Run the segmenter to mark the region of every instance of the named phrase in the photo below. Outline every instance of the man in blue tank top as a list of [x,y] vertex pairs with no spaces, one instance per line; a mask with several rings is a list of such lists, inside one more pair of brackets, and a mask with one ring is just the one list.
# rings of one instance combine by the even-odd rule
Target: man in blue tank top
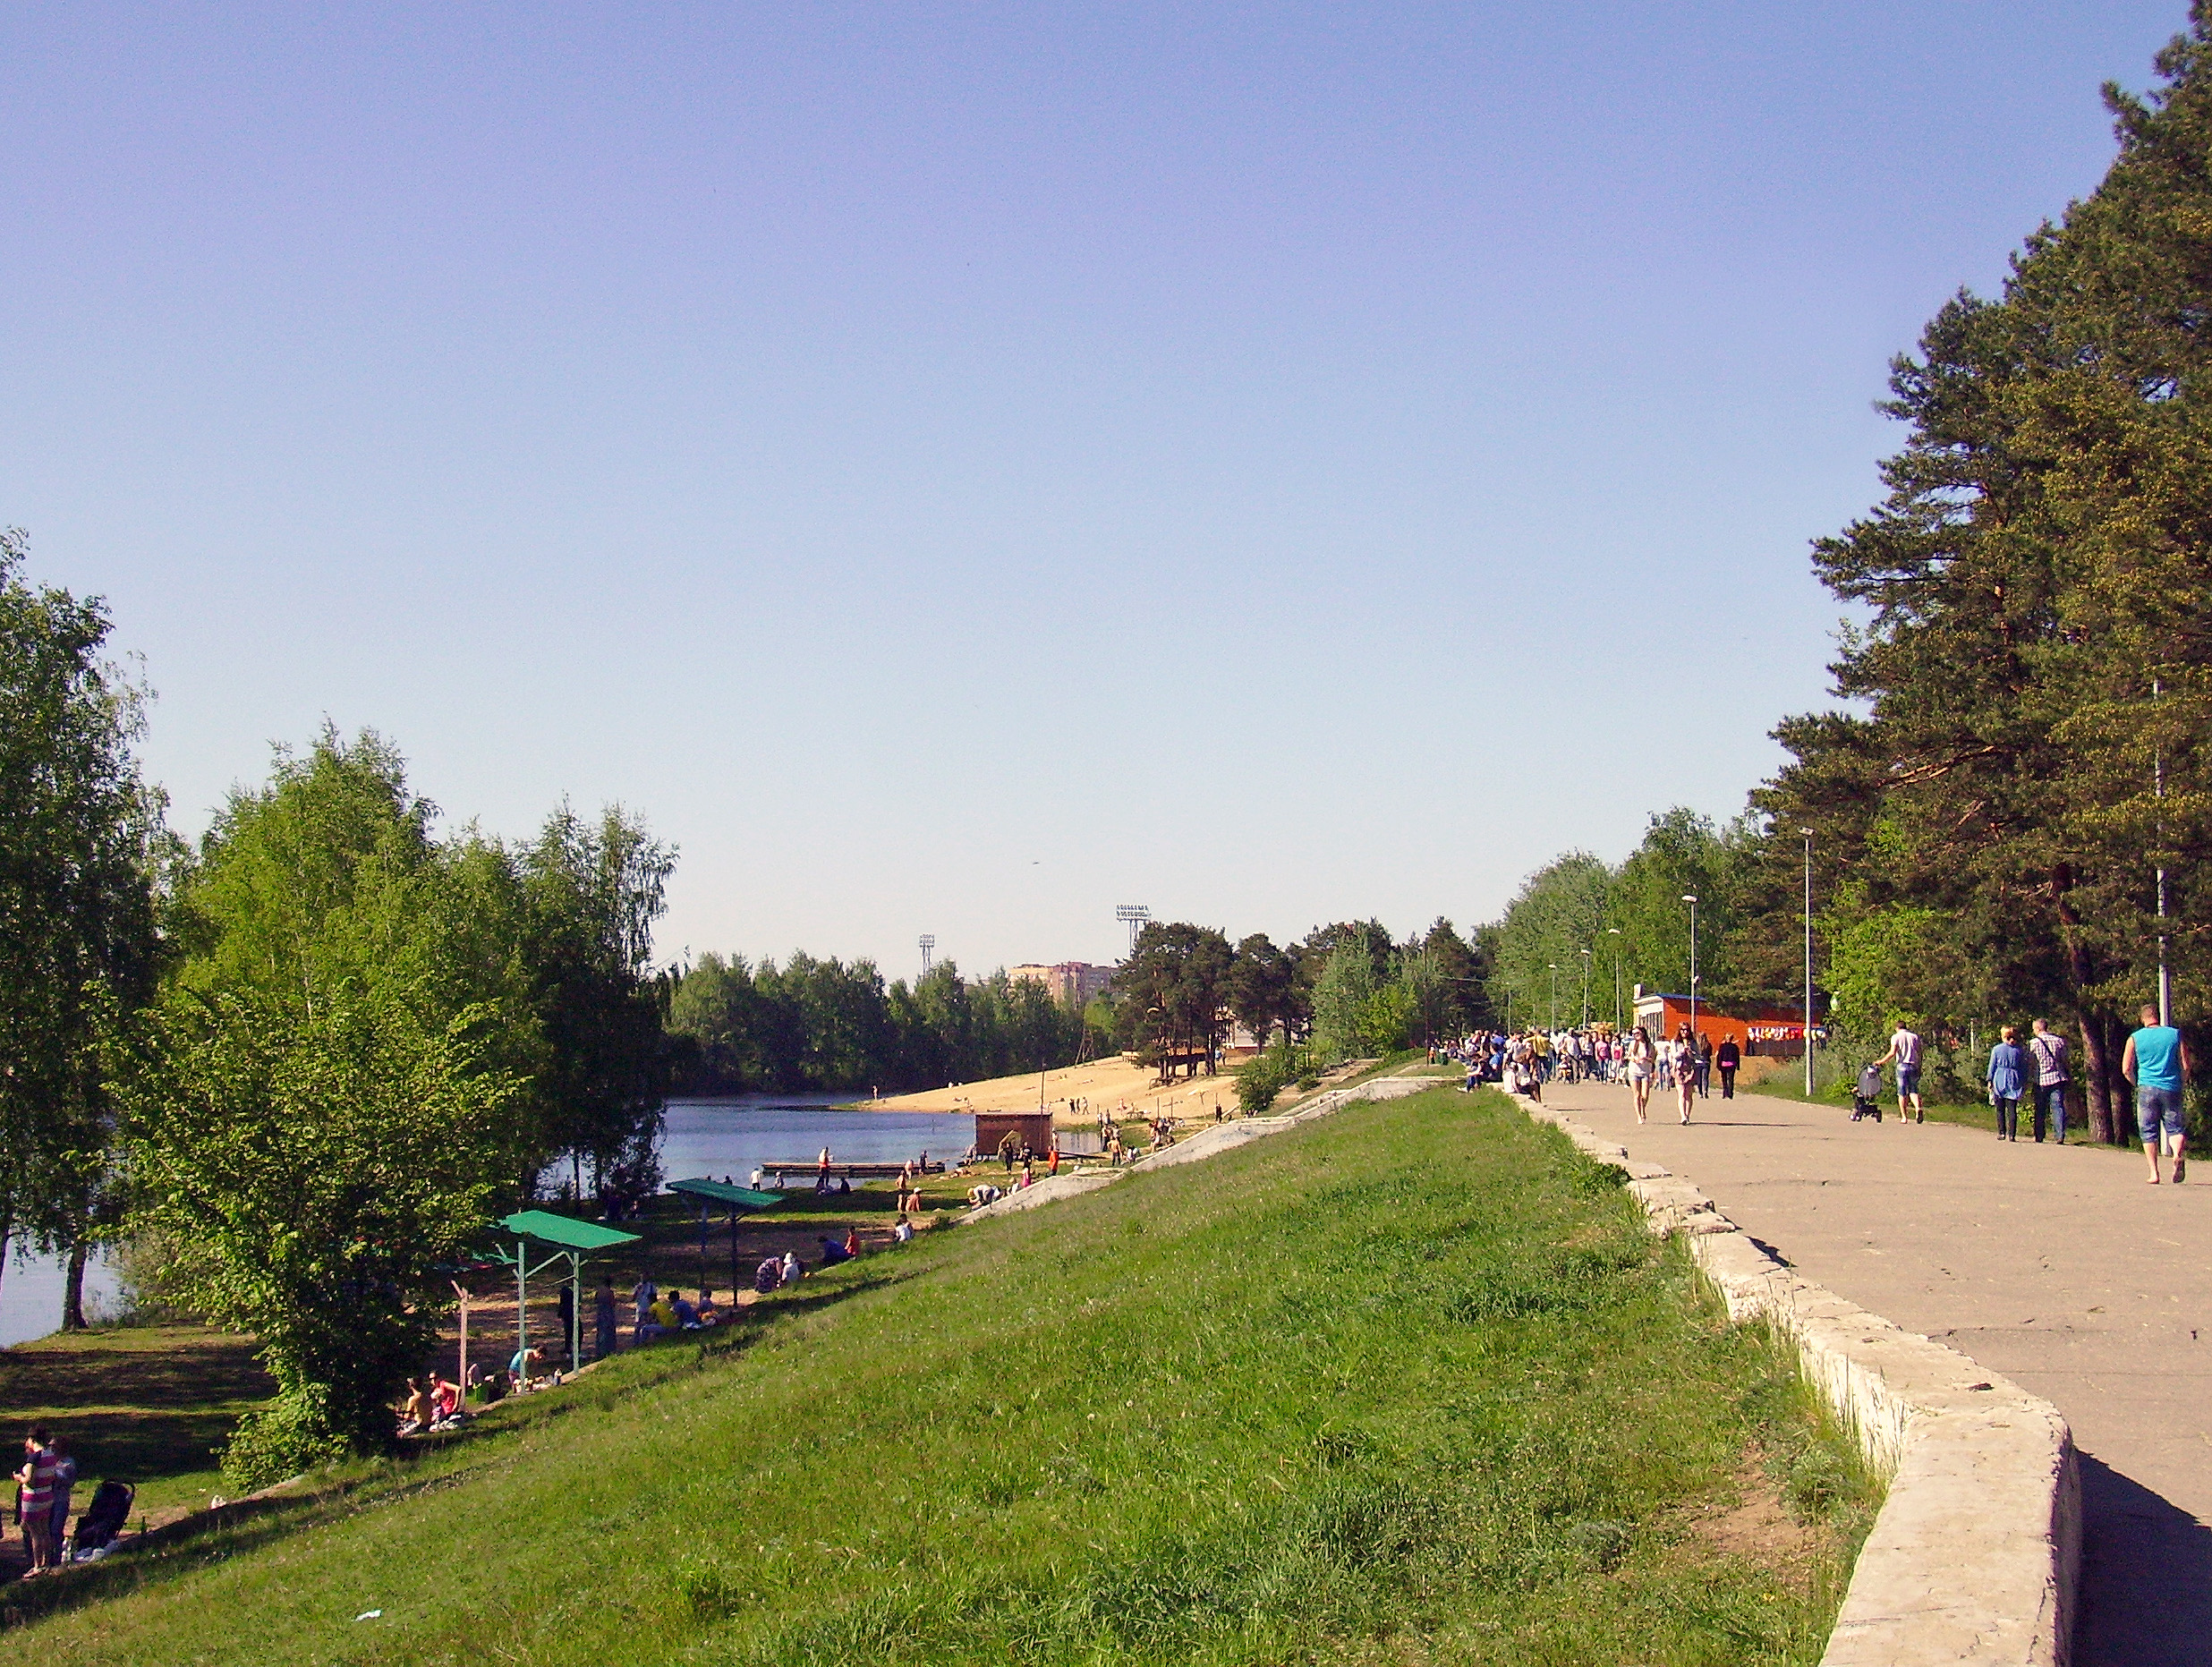
[[2126,1042],[2122,1063],[2123,1075],[2134,1085],[2139,1129],[2149,1166],[2149,1184],[2159,1184],[2161,1135],[2172,1158],[2172,1181],[2181,1184],[2186,1174],[2182,1086],[2190,1064],[2180,1030],[2161,1023],[2157,1007],[2147,1003],[2141,1009],[2142,1027],[2132,1033]]

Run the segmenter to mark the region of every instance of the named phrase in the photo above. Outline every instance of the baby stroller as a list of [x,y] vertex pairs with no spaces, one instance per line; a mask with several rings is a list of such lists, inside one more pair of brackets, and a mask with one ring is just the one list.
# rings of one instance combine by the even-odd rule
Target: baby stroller
[[1860,1073],[1854,1086],[1852,1120],[1857,1121],[1870,1115],[1878,1125],[1882,1120],[1880,1097],[1882,1086],[1880,1071],[1877,1066],[1869,1064]]
[[134,1500],[134,1487],[113,1479],[99,1483],[89,1505],[80,1515],[72,1534],[72,1561],[92,1561],[104,1554],[124,1527]]

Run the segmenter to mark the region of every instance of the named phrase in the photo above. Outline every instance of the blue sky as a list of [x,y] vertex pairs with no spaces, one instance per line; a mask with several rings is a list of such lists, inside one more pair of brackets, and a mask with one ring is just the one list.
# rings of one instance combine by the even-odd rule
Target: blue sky
[[526,833],[557,799],[629,804],[683,850],[661,949],[864,955],[910,975],[921,931],[965,966],[1116,954],[1115,903],[1280,937],[1356,914],[1408,928],[1493,916],[1526,872],[1576,844],[1617,858],[1672,803],[1726,817],[1776,761],[1774,719],[1822,702],[1836,608],[1808,578],[1805,547],[1875,500],[1885,363],[1957,286],[1994,289],[2021,236],[2096,184],[2113,152],[2099,82],[2144,87],[2181,4],[1914,4],[1653,6],[13,6],[0,13],[1,521],[30,530],[34,576],[105,595],[158,695],[145,752],[185,831],[324,720],[384,730],[452,818]]

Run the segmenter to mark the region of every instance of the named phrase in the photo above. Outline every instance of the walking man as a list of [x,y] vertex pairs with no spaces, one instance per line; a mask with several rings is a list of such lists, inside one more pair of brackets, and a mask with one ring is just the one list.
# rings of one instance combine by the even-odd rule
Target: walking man
[[1901,1121],[1926,1122],[1918,1090],[1922,1059],[1922,1039],[1900,1017],[1887,1053],[1875,1063],[1878,1066],[1894,1062]]
[[2140,1010],[2142,1025],[2128,1038],[2122,1060],[2122,1073],[2134,1086],[2139,1130],[2149,1167],[2148,1184],[2160,1184],[2161,1135],[2173,1161],[2171,1179],[2177,1184],[2185,1181],[2185,1134],[2182,1118],[2182,1085],[2189,1066],[2185,1043],[2178,1028],[2160,1023],[2157,1007],[2147,1003]]
[[2033,1139],[2039,1144],[2044,1139],[2046,1119],[2053,1125],[2056,1144],[2064,1144],[2066,1126],[2065,1091],[2070,1080],[2066,1038],[2048,1030],[2045,1019],[2034,1019],[2028,1050],[2034,1073]]

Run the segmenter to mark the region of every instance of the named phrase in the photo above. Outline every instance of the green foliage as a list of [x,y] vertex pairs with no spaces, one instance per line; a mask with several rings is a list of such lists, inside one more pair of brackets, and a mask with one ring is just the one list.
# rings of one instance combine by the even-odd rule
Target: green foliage
[[562,808],[534,843],[515,850],[471,831],[442,843],[395,749],[370,733],[348,743],[328,729],[303,757],[281,750],[266,787],[235,792],[169,899],[174,963],[157,1012],[131,1056],[129,1149],[148,1244],[165,1250],[157,1280],[170,1300],[256,1335],[281,1392],[281,1414],[245,1432],[229,1462],[242,1474],[322,1442],[375,1448],[390,1439],[386,1397],[424,1355],[449,1288],[438,1270],[479,1243],[484,1225],[560,1150],[590,1156],[599,1179],[645,1185],[666,1059],[657,992],[646,976],[650,931],[671,858],[617,810],[587,825]]
[[1224,1033],[1223,1014],[1229,1001],[1233,951],[1221,931],[1185,923],[1153,922],[1140,931],[1134,951],[1115,979],[1127,1042],[1144,1063],[1204,1059],[1211,1071]]
[[[160,828],[161,796],[142,781],[132,748],[140,732],[143,693],[99,658],[111,625],[104,604],[24,580],[25,535],[0,529],[0,1241],[21,1227],[46,1248],[73,1248],[72,1268],[81,1273],[83,1245],[110,1236],[120,1216],[107,1055],[123,1042],[156,984],[157,947],[151,872],[168,847]],[[64,1321],[77,1320],[73,1280]]]
[[1288,1047],[1267,1050],[1238,1067],[1236,1076],[1236,1091],[1240,1110],[1247,1117],[1262,1115],[1268,1111],[1285,1087],[1293,1080],[1298,1068],[1292,1052]]
[[1382,983],[1372,956],[1365,944],[1349,941],[1340,944],[1330,953],[1314,984],[1313,998],[1314,1052],[1323,1059],[1331,1063],[1363,1053],[1369,1044],[1373,1003]]
[[346,1456],[346,1442],[333,1433],[335,1423],[320,1396],[311,1390],[294,1390],[245,1413],[219,1452],[219,1461],[225,1482],[238,1493],[251,1493],[332,1463]]
[[[1865,1514],[1839,1499],[1803,1549],[1723,1553],[1689,1526],[1736,1505],[1748,1456],[1789,1467],[1818,1435],[1787,1363],[1761,1330],[1726,1324],[1680,1251],[1648,1240],[1632,1201],[1587,1178],[1578,1153],[1493,1096],[1442,1093],[1344,1111],[1300,1131],[832,1271],[753,1308],[702,1349],[636,1351],[594,1370],[590,1383],[500,1407],[468,1439],[256,1518],[252,1533],[175,1540],[103,1603],[40,1622],[38,1647],[65,1662],[271,1662],[351,1654],[433,1661],[481,1655],[491,1623],[505,1651],[532,1663],[1198,1662],[1233,1667],[1303,1661],[1814,1663],[1823,1649]],[[610,1558],[607,1548],[664,1523],[682,1525],[669,1557]],[[1486,1291],[1544,1292],[1528,1312],[1474,1314]],[[350,1618],[373,1608],[398,1620],[380,1631]]]
[[679,1080],[693,1092],[733,1092],[760,1088],[920,1088],[1072,1064],[1087,1044],[1098,1052],[1112,1016],[1100,1001],[1083,1011],[1056,1002],[1042,984],[998,973],[971,983],[950,960],[940,962],[911,989],[901,980],[886,987],[874,964],[795,955],[781,966],[709,953],[681,978],[668,1004],[668,1028],[692,1050]]
[[[2203,1022],[2212,985],[2212,869],[2200,860],[2212,846],[2212,643],[2200,628],[2212,600],[2212,370],[2201,228],[2212,213],[2212,11],[2195,5],[2188,31],[2158,55],[2159,86],[2145,99],[2107,88],[2120,152],[2098,189],[2028,238],[1998,298],[1954,297],[1893,368],[1891,413],[1910,428],[1905,447],[1884,465],[1884,500],[1814,549],[1819,576],[1858,616],[1833,669],[1850,711],[1791,718],[1775,732],[1793,760],[1756,799],[1779,845],[1812,828],[1824,897],[1859,887],[1867,922],[1842,922],[1851,976],[1910,954],[1896,931],[1933,939],[1953,952],[1887,997],[1952,1028],[2029,1013],[2065,1017],[2095,1128],[2123,1136],[2126,1119],[2113,1114],[2120,1034],[2153,986],[2158,947],[2156,871],[2168,871],[2169,941],[2184,1022]],[[1876,1000],[1855,988],[1854,1011]]]
[[374,1449],[390,1438],[386,1395],[426,1352],[433,1332],[428,1313],[447,1295],[440,1269],[474,1246],[514,1153],[512,1121],[503,1115],[517,1084],[482,1067],[477,1008],[440,1025],[409,990],[341,985],[290,1007],[242,992],[177,990],[161,1008],[155,1046],[132,1089],[132,1154],[151,1221],[174,1240],[186,1297],[200,1313],[254,1334],[287,1407],[281,1425],[250,1438],[244,1453],[294,1436]]

